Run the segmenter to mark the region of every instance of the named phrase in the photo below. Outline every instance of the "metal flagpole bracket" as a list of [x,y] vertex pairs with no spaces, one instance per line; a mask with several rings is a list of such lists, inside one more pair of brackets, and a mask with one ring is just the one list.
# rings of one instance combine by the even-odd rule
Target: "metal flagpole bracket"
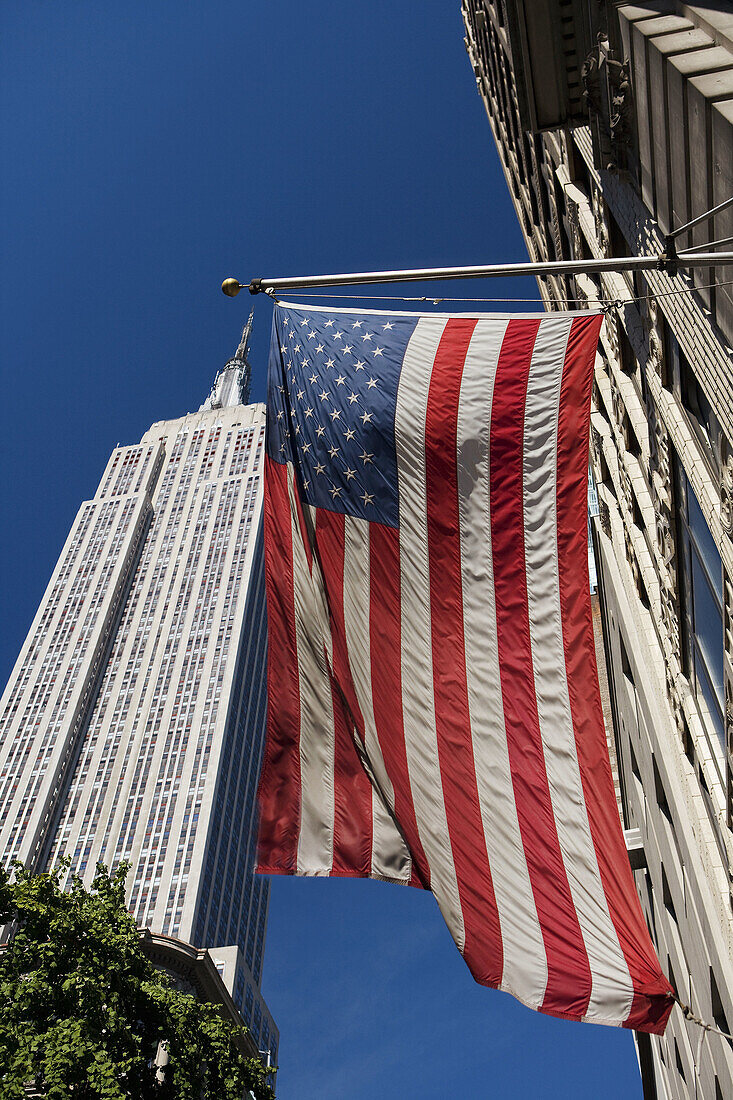
[[665,238],[665,252],[661,253],[659,257],[659,270],[663,271],[670,276],[677,276],[679,268],[679,259],[676,247],[675,238],[673,234],[667,234]]

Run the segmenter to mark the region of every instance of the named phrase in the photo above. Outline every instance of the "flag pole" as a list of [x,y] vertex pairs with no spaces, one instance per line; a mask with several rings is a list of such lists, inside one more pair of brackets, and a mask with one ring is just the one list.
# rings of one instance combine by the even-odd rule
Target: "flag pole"
[[234,297],[245,287],[254,295],[262,292],[271,293],[296,289],[353,286],[419,281],[527,276],[533,277],[653,270],[660,270],[675,276],[681,268],[733,266],[733,252],[711,253],[677,254],[672,241],[670,248],[655,255],[581,260],[512,263],[466,267],[413,269],[283,277],[268,277],[254,278],[246,285],[233,278],[225,279],[221,289],[227,296]]

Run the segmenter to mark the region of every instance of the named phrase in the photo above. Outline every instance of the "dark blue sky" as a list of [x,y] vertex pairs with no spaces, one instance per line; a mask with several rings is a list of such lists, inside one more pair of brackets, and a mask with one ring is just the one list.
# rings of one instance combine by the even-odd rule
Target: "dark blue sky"
[[[459,0],[266,1],[208,3],[127,0],[126,4],[4,0],[0,53],[3,257],[0,314],[4,367],[0,460],[3,464],[0,678],[6,680],[80,502],[92,495],[113,445],[137,441],[151,423],[197,408],[218,369],[233,351],[252,300],[244,293],[232,303],[218,290],[222,278],[522,260],[526,255],[463,43]],[[278,1095],[283,1100],[371,1100],[374,1096],[420,1098],[640,1096],[639,1078],[630,1033],[551,1020],[471,981],[429,894],[371,882],[289,880],[273,882],[263,988],[282,1032]],[[397,288],[390,293],[537,296],[533,282]],[[262,400],[271,303],[256,299],[252,398]]]

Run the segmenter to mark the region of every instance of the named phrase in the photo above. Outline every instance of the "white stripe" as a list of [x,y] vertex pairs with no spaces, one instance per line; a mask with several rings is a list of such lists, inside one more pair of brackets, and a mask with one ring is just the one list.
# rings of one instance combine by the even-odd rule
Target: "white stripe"
[[563,362],[572,319],[561,317],[542,320],[532,357],[525,410],[523,484],[526,567],[531,645],[539,721],[550,793],[559,844],[592,975],[592,989],[586,1020],[626,1019],[633,997],[632,983],[608,909],[588,820],[575,742],[566,677],[559,584],[556,501],[556,470],[559,401]]
[[519,827],[507,745],[499,664],[491,537],[489,465],[491,408],[497,363],[507,323],[504,319],[479,320],[468,350],[461,384],[457,430],[457,469],[465,648],[469,710],[478,796],[501,930],[504,960],[501,987],[535,1009],[543,1002],[547,979],[547,960]]
[[288,463],[288,488],[290,503],[294,588],[295,622],[300,701],[301,820],[298,840],[297,871],[299,875],[329,875],[333,865],[335,732],[330,682],[323,645],[330,636],[322,575],[314,557],[311,577],[297,513],[292,463]]
[[374,876],[409,882],[411,875],[411,861],[408,849],[387,808],[394,810],[394,792],[386,770],[375,727],[372,696],[370,644],[370,565],[369,522],[361,519],[346,516],[344,531],[344,584],[343,599],[346,642],[353,686],[364,723],[364,748],[371,772],[372,790],[372,846],[371,871]]
[[407,346],[398,388],[395,427],[399,495],[401,606],[402,613],[401,654],[404,734],[409,777],[419,836],[430,868],[431,888],[460,951],[465,945],[465,932],[442,790],[435,722],[428,547],[425,448],[425,428],[431,367],[447,320],[427,316],[420,319]]

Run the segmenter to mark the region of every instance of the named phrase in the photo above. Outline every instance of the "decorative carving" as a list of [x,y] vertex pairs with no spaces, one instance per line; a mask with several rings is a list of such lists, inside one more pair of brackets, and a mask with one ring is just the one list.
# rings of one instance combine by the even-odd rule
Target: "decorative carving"
[[610,511],[607,501],[600,499],[599,502],[599,515],[601,528],[608,539],[612,537]]
[[574,258],[582,258],[584,253],[584,245],[583,236],[580,225],[578,204],[571,199],[567,199],[567,226],[571,243]]
[[610,256],[610,240],[608,228],[606,221],[605,212],[604,201],[601,193],[595,182],[592,182],[591,189],[591,204],[594,220],[595,233],[602,252],[605,257]]
[[725,440],[722,446],[721,463],[720,498],[720,513],[722,526],[729,536],[733,536],[733,452]]

